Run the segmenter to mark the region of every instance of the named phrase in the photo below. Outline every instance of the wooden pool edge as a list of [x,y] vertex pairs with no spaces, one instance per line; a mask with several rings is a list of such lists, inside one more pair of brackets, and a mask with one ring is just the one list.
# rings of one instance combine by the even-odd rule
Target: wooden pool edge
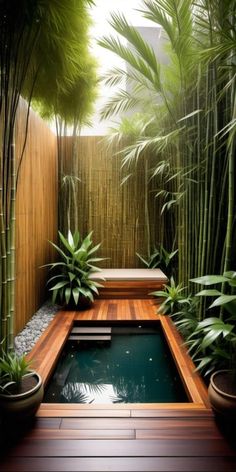
[[[152,412],[152,416],[161,411],[165,412],[182,410],[191,413],[210,410],[206,386],[198,373],[193,362],[188,354],[181,337],[171,319],[165,315],[157,315],[153,304],[153,300],[142,300],[142,306],[147,305],[149,312],[152,301],[154,317],[150,315],[150,322],[160,322],[172,355],[190,402],[176,403],[123,404],[115,405],[106,404],[102,405],[60,404],[49,404],[43,403],[37,412],[37,416],[57,416],[64,417],[88,415],[89,410],[95,416],[100,415],[99,411],[107,411],[108,416],[111,416],[123,412],[125,416],[131,415],[131,411],[135,411],[139,413],[143,410]],[[35,345],[31,352],[27,355],[27,359],[32,361],[32,366],[42,377],[44,385],[46,385],[55,367],[57,361],[69,335],[72,326],[75,319],[79,322],[77,312],[69,311],[59,311]],[[103,300],[102,308],[107,312],[105,305],[109,303],[109,300]],[[118,322],[131,321],[135,321],[134,319],[117,319]],[[105,321],[110,322],[115,321],[102,317],[101,321]],[[83,312],[81,322],[86,320],[85,312]],[[86,322],[92,324],[95,320],[89,318]],[[142,321],[140,317],[140,311],[136,321]],[[147,321],[148,317],[144,317],[143,321]],[[116,300],[117,305],[122,301]],[[130,299],[126,301],[130,303]],[[99,316],[96,320],[99,321]]]

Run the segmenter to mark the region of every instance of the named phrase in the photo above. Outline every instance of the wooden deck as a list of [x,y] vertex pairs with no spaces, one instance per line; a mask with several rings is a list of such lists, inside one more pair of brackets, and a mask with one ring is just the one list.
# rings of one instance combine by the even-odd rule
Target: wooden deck
[[[1,443],[2,459],[0,465],[0,471],[25,472],[56,471],[104,472],[108,471],[177,472],[191,471],[196,472],[227,472],[236,470],[236,461],[235,442],[230,446],[220,433],[208,404],[204,385],[193,369],[192,361],[185,362],[185,348],[181,346],[179,335],[172,327],[168,318],[159,316],[165,328],[166,336],[173,350],[172,355],[179,355],[179,369],[186,378],[188,384],[194,383],[193,394],[197,397],[187,404],[117,405],[73,405],[43,404],[40,408],[34,423],[19,435],[14,425],[7,433],[7,425],[3,425],[4,433]],[[69,329],[75,321],[80,324],[99,321],[106,322],[137,320],[151,320],[159,322],[153,300],[144,299],[114,300],[97,300],[93,308],[82,312],[62,312],[58,313],[35,347],[30,356],[35,359],[35,366],[46,381],[53,368],[52,357],[56,358],[68,335]]]
[[25,431],[24,438],[15,440],[16,445],[10,449],[1,463],[0,470],[14,472],[77,471],[86,472],[127,471],[155,472],[153,471],[198,472],[203,471],[220,472],[235,471],[235,454],[223,439],[211,416],[210,411],[199,411],[195,414],[180,410],[174,416],[162,411],[126,410],[116,410],[116,415],[106,410],[92,410],[78,418],[50,417],[50,413],[45,417],[36,418],[34,426]]

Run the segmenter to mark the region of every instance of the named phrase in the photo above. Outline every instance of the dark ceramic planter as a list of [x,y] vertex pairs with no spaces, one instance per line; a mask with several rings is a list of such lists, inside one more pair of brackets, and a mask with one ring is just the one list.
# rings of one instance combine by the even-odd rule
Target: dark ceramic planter
[[93,305],[93,303],[89,298],[85,297],[80,297],[77,306],[74,302],[70,302],[69,304],[64,305],[64,307],[66,310],[75,311],[81,311],[86,310],[92,307]]
[[42,401],[44,393],[44,391],[41,377],[34,371],[33,374],[27,374],[23,377],[22,381],[23,389],[24,390],[24,382],[27,378],[32,377],[32,387],[28,390],[26,389],[21,393],[14,393],[10,394],[4,393],[0,393],[0,408],[1,412],[4,417],[9,417],[15,420],[20,421],[30,418],[34,416]]
[[209,398],[213,411],[218,415],[223,418],[227,418],[227,420],[235,420],[236,416],[236,386],[235,379],[233,382],[232,372],[228,370],[221,370],[214,373],[211,377],[209,386],[208,390]]

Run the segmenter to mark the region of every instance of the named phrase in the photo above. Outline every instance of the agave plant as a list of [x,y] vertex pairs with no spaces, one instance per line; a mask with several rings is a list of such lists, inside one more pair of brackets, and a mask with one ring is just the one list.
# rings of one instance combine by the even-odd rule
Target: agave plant
[[77,230],[72,234],[69,229],[67,238],[59,231],[59,236],[62,248],[52,242],[50,242],[59,254],[61,260],[53,263],[47,264],[56,274],[51,277],[48,281],[50,287],[49,290],[53,292],[52,299],[54,304],[57,300],[62,304],[73,305],[77,308],[82,298],[93,303],[94,300],[94,294],[98,294],[98,289],[102,285],[92,279],[92,274],[101,270],[93,264],[104,259],[92,256],[99,249],[100,243],[93,247],[92,236],[92,231],[83,239]]

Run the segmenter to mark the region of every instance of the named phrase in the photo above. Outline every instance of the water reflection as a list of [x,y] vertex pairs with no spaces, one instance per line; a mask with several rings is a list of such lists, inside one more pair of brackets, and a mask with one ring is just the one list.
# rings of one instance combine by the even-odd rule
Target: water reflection
[[45,402],[80,403],[144,403],[185,401],[186,397],[175,368],[166,354],[166,347],[159,335],[113,335],[111,343],[87,342],[83,341],[79,343],[68,343],[61,357],[45,396]]

